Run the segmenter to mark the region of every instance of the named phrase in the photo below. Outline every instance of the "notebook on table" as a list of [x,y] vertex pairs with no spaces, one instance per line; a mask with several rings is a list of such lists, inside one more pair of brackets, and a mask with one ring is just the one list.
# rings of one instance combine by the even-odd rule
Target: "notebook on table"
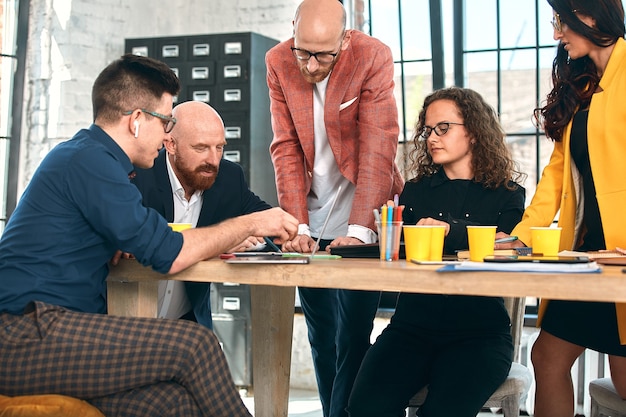
[[315,255],[319,248],[321,239],[325,231],[339,196],[342,187],[339,186],[333,198],[333,200],[311,254],[272,252],[247,252],[224,255],[227,257],[224,262],[232,264],[308,264],[317,256]]
[[[369,258],[376,259],[380,257],[379,244],[377,243],[373,243],[371,244],[349,245],[335,246],[330,248],[330,254],[337,255],[347,258]],[[399,257],[401,259],[406,259],[405,252],[404,242],[400,242]]]

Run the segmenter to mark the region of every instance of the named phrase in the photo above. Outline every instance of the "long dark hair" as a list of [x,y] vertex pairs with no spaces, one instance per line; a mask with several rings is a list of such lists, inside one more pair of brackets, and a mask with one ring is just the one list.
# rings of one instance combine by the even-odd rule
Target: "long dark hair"
[[[551,139],[558,142],[562,140],[563,132],[576,110],[587,105],[598,86],[600,80],[596,66],[592,60],[587,56],[576,59],[570,59],[564,45],[560,44],[553,62],[552,75],[553,90],[548,94],[545,106],[534,110],[534,114],[538,125],[543,125],[547,136]],[[569,29],[586,38],[594,44],[601,47],[607,47],[617,42],[618,38],[623,38],[625,33],[624,16],[624,11],[621,0],[547,0],[554,10],[559,16],[562,23],[567,25]],[[596,23],[595,27],[588,26],[578,18],[577,14],[593,17]]]

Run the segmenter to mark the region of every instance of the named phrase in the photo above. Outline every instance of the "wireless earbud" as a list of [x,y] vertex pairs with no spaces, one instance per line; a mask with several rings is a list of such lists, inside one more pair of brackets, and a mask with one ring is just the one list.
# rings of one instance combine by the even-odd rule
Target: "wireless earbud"
[[140,122],[136,121],[134,123],[134,137],[137,138],[139,133],[139,123]]

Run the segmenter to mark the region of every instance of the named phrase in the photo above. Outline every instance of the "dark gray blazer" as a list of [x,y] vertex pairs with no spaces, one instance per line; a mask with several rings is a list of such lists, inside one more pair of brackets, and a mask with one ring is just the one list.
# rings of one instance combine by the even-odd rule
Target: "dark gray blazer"
[[[250,190],[244,176],[243,170],[238,164],[222,159],[216,181],[210,189],[204,191],[202,198],[202,206],[198,221],[197,227],[212,225],[237,216],[267,209],[271,207]],[[174,201],[166,163],[167,152],[163,148],[156,159],[153,167],[149,169],[135,169],[136,174],[132,181],[142,193],[144,205],[155,209],[171,223],[174,219]],[[212,329],[212,324],[210,304],[210,283],[199,283],[185,282],[186,289],[198,322]]]

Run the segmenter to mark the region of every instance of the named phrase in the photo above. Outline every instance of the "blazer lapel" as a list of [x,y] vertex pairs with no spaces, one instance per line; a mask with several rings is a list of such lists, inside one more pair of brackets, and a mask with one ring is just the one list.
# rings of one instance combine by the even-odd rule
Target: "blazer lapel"
[[163,208],[162,213],[169,223],[174,221],[174,205],[172,189],[167,170],[166,159],[167,152],[162,150],[156,160],[155,163],[154,171],[156,186],[158,190],[159,200],[161,203]]

